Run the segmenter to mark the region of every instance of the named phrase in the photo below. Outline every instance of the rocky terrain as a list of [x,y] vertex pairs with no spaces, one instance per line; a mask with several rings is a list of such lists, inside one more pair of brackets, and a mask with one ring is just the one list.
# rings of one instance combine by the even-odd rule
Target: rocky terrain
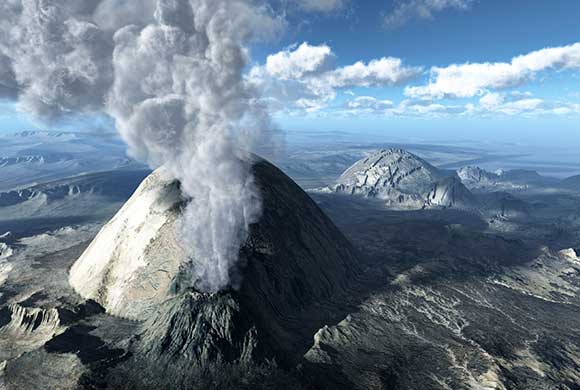
[[124,145],[117,137],[103,133],[84,133],[33,131],[24,131],[18,133],[0,135],[0,191],[3,192],[31,187],[36,185],[84,174],[122,169],[137,170],[146,169],[143,165],[127,158]]
[[[161,168],[140,183],[147,171],[118,170],[87,174],[4,191],[0,214],[13,217],[0,221],[0,388],[15,389],[150,389],[431,389],[579,389],[580,374],[580,308],[580,192],[571,179],[562,181],[523,171],[496,173],[471,168],[455,172],[437,168],[406,151],[386,149],[370,154],[339,177],[337,191],[313,191],[308,194],[272,164],[256,159],[253,169],[264,203],[263,217],[251,227],[250,237],[241,249],[240,288],[209,295],[195,290],[188,270],[195,259],[187,256],[176,239],[175,222],[187,200],[182,198],[178,184]],[[30,205],[42,198],[45,206],[35,209]]]
[[[84,244],[65,249],[77,253],[78,261],[66,255],[66,264],[57,272],[66,273],[70,265],[70,286],[81,295],[77,296],[63,279],[49,297],[36,293],[19,291],[17,281],[34,273],[23,269],[17,273],[9,271],[5,289],[5,339],[22,338],[24,344],[5,357],[5,384],[12,386],[28,381],[22,373],[33,369],[39,358],[58,366],[66,380],[86,386],[157,388],[169,385],[179,387],[202,381],[226,384],[258,380],[248,377],[251,368],[264,375],[281,367],[295,367],[311,343],[312,334],[324,324],[338,321],[355,300],[350,294],[360,288],[361,265],[352,246],[304,192],[272,165],[261,160],[253,166],[263,196],[264,214],[259,223],[252,227],[250,239],[241,251],[244,268],[241,289],[214,294],[204,294],[192,290],[188,259],[179,248],[173,224],[183,205],[178,185],[162,169],[149,176],[135,194],[83,252]],[[114,325],[113,337],[103,331]],[[66,365],[59,367],[63,354],[67,356]],[[221,378],[222,370],[231,371],[231,375]],[[164,375],[167,370],[174,370],[171,378]],[[144,366],[150,375],[143,375]]]

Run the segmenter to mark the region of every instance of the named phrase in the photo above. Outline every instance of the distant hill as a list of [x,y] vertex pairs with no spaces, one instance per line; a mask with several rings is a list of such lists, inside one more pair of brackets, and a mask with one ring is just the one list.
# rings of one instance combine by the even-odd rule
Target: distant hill
[[342,174],[332,188],[333,192],[377,198],[385,201],[389,206],[405,208],[423,208],[425,201],[425,196],[432,188],[433,184],[444,178],[446,174],[424,160],[413,154],[401,149],[390,148],[380,150],[356,162]]
[[580,191],[580,175],[576,175],[565,179],[561,182],[562,187],[572,190]]
[[458,176],[466,187],[473,191],[485,192],[500,191],[517,192],[531,190],[537,188],[544,188],[548,186],[558,186],[558,180],[540,175],[537,171],[520,169],[503,171],[489,172],[479,167],[467,166],[461,168],[456,171]]

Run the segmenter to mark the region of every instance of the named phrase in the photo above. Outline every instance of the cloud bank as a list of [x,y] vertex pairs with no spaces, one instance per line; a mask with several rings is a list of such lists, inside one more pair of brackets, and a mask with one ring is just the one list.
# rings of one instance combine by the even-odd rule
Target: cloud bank
[[340,67],[336,65],[336,57],[331,48],[326,45],[313,46],[305,42],[282,51],[268,56],[265,64],[254,66],[249,73],[247,78],[249,82],[261,91],[263,95],[269,97],[267,102],[272,110],[287,108],[295,108],[315,111],[323,108],[336,97],[337,91],[357,87],[381,87],[399,85],[419,75],[422,69],[416,67],[405,66],[400,58],[384,57],[367,62],[359,61],[353,64]]
[[516,57],[509,62],[452,64],[446,67],[432,67],[429,84],[423,86],[411,87],[406,88],[405,95],[415,98],[440,99],[448,97],[457,98],[467,98],[482,95],[489,89],[502,89],[517,86],[531,80],[540,72],[550,70],[580,69],[580,42],[567,46],[547,48]]

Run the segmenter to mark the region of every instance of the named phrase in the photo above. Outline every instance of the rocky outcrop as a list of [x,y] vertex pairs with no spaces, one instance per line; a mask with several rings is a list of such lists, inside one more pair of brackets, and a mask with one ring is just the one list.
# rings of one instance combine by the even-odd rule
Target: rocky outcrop
[[470,166],[466,166],[461,168],[457,170],[457,174],[465,186],[469,188],[485,188],[492,187],[496,185],[499,179],[499,175],[495,173],[489,172],[479,167]]
[[13,253],[13,249],[5,243],[0,242],[0,260],[10,257]]
[[478,205],[477,199],[475,197],[463,184],[459,178],[455,176],[450,176],[434,184],[431,190],[426,197],[425,207],[428,208],[438,207],[443,208],[454,208],[472,210],[476,209]]
[[15,358],[26,352],[31,351],[39,347],[56,335],[60,333],[65,329],[61,324],[59,313],[57,309],[47,309],[27,307],[19,304],[11,304],[0,310],[0,361]]

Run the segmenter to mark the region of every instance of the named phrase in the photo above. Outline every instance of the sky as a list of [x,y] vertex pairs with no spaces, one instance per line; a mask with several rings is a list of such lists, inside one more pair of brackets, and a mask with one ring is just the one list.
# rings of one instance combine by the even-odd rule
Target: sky
[[[260,102],[267,106],[277,127],[289,131],[342,131],[361,135],[384,136],[385,140],[396,139],[422,139],[434,142],[454,140],[497,141],[523,141],[535,144],[580,145],[580,2],[575,0],[412,0],[405,1],[372,0],[273,0],[267,5],[284,20],[284,27],[274,37],[250,45],[251,60],[245,71],[245,80],[259,92]],[[0,104],[0,131],[14,131],[41,127],[61,130],[110,129],[114,124],[100,115],[76,116],[53,124],[35,122],[12,101],[4,99]]]

